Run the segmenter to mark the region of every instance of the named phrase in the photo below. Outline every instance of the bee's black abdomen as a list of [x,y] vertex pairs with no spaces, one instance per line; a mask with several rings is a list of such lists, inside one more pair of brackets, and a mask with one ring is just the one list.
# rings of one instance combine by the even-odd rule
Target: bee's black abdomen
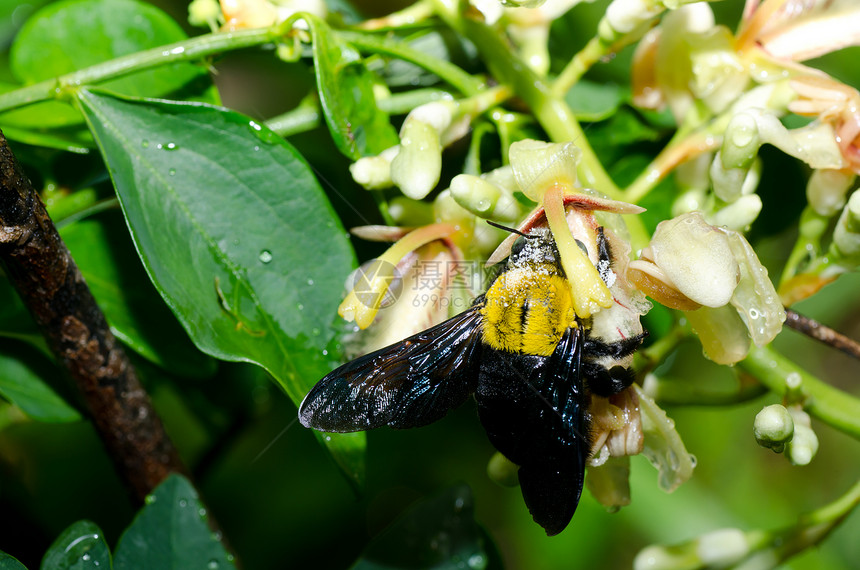
[[590,440],[585,418],[588,396],[584,393],[580,376],[581,350],[581,330],[568,329],[552,356],[547,357],[512,353],[484,348],[476,395],[480,419],[492,444],[504,455],[519,466],[519,479],[524,499],[535,521],[551,536],[560,532],[567,526],[575,511],[582,491],[585,464],[590,448]]

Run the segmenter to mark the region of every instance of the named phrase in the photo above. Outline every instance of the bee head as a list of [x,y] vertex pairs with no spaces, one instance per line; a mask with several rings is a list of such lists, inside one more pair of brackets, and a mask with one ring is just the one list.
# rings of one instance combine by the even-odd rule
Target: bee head
[[560,258],[556,245],[548,228],[534,228],[527,234],[522,235],[516,241],[512,247],[508,263],[511,266],[521,265],[525,263],[542,263],[558,265]]

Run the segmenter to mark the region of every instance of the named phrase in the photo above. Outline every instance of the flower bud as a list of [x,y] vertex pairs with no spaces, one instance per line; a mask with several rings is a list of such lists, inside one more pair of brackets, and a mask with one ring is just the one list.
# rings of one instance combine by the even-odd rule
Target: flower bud
[[188,21],[193,26],[211,26],[213,29],[217,27],[217,23],[222,13],[221,8],[217,0],[193,0],[188,7]]
[[633,566],[635,570],[645,570],[670,569],[677,570],[695,568],[723,568],[732,567],[740,562],[750,553],[752,544],[749,536],[739,529],[727,528],[709,532],[693,540],[674,546],[651,545],[638,553],[634,560]]
[[606,11],[605,20],[612,31],[616,34],[626,34],[660,14],[663,9],[659,2],[644,0],[613,0],[608,7]]
[[441,171],[441,159],[442,149],[439,133],[432,125],[420,120],[411,120],[407,118],[401,131],[401,139],[400,150],[391,162],[390,174],[392,182],[409,198],[419,200],[427,196],[438,183]]
[[853,172],[840,170],[826,169],[818,169],[813,171],[809,179],[806,190],[809,203],[820,216],[833,216],[844,206],[846,194],[856,177]]
[[833,234],[833,242],[829,250],[838,264],[844,259],[848,260],[855,267],[860,260],[860,190],[853,192],[841,214]]
[[451,195],[459,205],[478,216],[486,218],[490,217],[493,210],[501,194],[498,188],[477,176],[461,174],[452,179],[450,186]]
[[488,463],[487,468],[487,473],[490,479],[503,486],[508,487],[514,487],[519,484],[518,477],[519,466],[510,461],[509,459],[499,452],[495,452]]
[[718,154],[724,169],[745,169],[749,167],[758,152],[761,142],[755,118],[747,113],[742,112],[733,116],[726,129],[722,146]]
[[794,423],[791,414],[783,405],[774,404],[765,407],[756,415],[754,423],[754,435],[757,442],[760,446],[771,449],[777,453],[783,452],[787,443],[791,441],[794,435]]
[[740,562],[750,551],[750,546],[747,536],[743,531],[733,528],[714,530],[701,536],[696,541],[696,551],[698,558],[704,566],[713,568],[726,567]]
[[762,202],[760,197],[756,193],[742,196],[732,203],[718,210],[707,217],[707,221],[715,226],[719,226],[738,231],[742,231],[755,221],[762,209]]
[[792,417],[794,424],[794,430],[793,437],[786,447],[786,454],[793,465],[808,465],[814,457],[818,450],[819,444],[816,434],[812,429],[809,415],[804,411],[798,407],[792,407],[788,409]]
[[391,199],[388,207],[389,213],[396,224],[400,226],[408,226],[415,227],[429,224],[434,222],[434,218],[432,205],[422,201],[418,201],[407,198],[403,196],[396,196]]
[[396,145],[385,150],[377,156],[362,157],[348,167],[355,182],[369,190],[375,190],[388,188],[392,186],[391,169],[391,162],[397,156],[400,151],[400,146]]

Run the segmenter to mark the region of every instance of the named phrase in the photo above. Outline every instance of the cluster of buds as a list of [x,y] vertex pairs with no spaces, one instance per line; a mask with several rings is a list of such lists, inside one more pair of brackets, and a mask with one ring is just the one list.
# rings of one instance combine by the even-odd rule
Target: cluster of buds
[[414,200],[421,200],[435,188],[440,178],[443,148],[466,135],[472,118],[467,114],[460,114],[458,102],[448,100],[428,103],[415,108],[406,117],[400,131],[400,144],[386,150],[376,156],[361,158],[350,167],[353,179],[364,187],[371,190],[396,186],[408,197]]

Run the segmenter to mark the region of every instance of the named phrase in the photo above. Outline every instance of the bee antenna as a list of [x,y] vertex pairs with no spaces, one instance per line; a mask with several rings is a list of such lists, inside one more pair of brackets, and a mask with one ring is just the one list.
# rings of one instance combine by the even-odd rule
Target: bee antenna
[[535,239],[539,236],[534,235],[530,235],[522,232],[517,229],[513,228],[494,222],[490,220],[486,220],[488,224],[492,226],[521,236],[528,239]]

